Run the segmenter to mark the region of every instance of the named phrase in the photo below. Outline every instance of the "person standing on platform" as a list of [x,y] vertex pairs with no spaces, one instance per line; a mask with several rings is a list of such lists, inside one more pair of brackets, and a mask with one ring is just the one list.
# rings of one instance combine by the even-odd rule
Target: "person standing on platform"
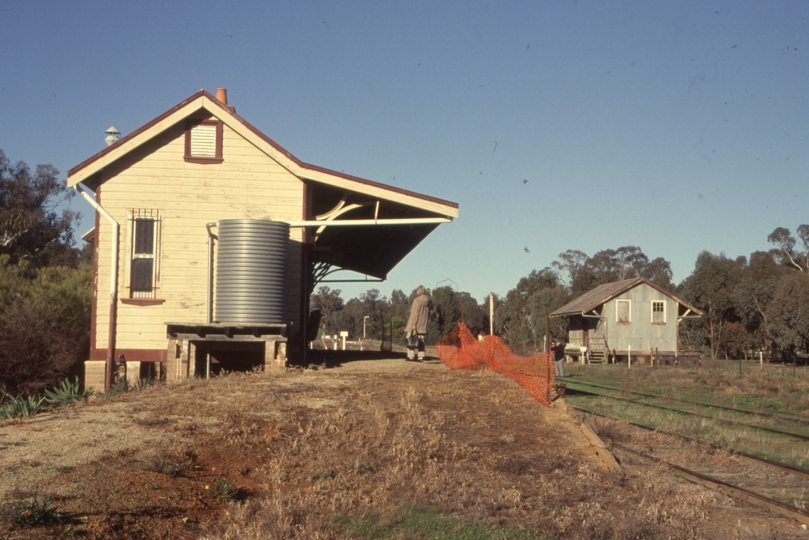
[[[426,335],[430,309],[430,301],[424,286],[420,284],[416,291],[416,296],[412,302],[408,321],[405,330],[408,337],[407,360],[412,361],[416,360],[423,362],[425,358],[425,350],[424,339]],[[416,339],[410,338],[415,333]]]

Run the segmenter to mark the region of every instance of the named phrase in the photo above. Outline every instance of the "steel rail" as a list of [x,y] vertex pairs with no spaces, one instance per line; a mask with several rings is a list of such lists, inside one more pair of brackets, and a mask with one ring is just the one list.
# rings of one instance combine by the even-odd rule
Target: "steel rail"
[[809,525],[809,512],[787,505],[779,501],[751,491],[746,489],[680,466],[622,445],[617,443],[611,443],[611,446],[667,466],[683,474],[686,479],[714,490],[723,491],[729,495],[752,503],[762,505],[782,515],[796,519],[802,523]]
[[646,393],[633,390],[626,390],[609,386],[574,380],[570,380],[566,382],[618,391],[625,391],[642,396],[654,398],[663,399],[702,406],[712,408],[716,408],[745,414],[762,416],[784,420],[798,423],[809,424],[809,418],[793,417],[738,408],[696,401],[687,400],[679,398]]
[[635,404],[674,412],[708,419],[725,424],[743,426],[784,436],[792,437],[797,439],[809,441],[809,435],[804,435],[751,424],[718,418],[714,416],[697,413],[660,405],[645,403],[635,400],[585,391],[586,390],[577,390],[582,393]]
[[786,470],[788,472],[809,478],[809,469],[804,468],[758,456],[730,447],[721,445],[703,440],[649,426],[624,419],[607,415],[572,405],[567,405],[573,409],[588,414],[618,421],[624,422],[635,427],[666,435],[680,438],[687,441],[709,446],[712,448],[728,452],[739,456],[754,462],[760,463]]

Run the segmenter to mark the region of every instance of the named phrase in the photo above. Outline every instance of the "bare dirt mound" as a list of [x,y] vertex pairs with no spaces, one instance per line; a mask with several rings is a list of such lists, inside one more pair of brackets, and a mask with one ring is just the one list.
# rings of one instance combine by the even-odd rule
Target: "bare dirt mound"
[[662,474],[608,470],[565,407],[544,408],[509,379],[490,372],[450,371],[439,363],[418,364],[396,359],[344,363],[337,368],[235,375],[134,392],[74,409],[0,426],[0,500],[7,505],[15,501],[50,498],[62,517],[61,523],[22,529],[0,520],[0,538],[58,538],[68,534],[91,538],[341,538],[349,535],[336,518],[373,514],[385,515],[413,502],[493,526],[523,529],[559,538],[727,538],[801,535],[799,526],[752,507],[738,508],[733,500]]

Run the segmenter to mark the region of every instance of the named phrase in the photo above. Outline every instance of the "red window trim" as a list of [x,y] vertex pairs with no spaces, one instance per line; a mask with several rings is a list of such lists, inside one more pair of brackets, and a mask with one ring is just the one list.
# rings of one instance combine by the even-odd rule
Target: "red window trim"
[[[116,354],[123,354],[127,361],[154,362],[165,362],[167,359],[167,349],[128,349],[116,348]],[[100,349],[94,348],[90,352],[90,356],[89,360],[106,360],[107,348]]]
[[[223,123],[215,120],[203,120],[186,124],[184,147],[184,160],[189,163],[208,164],[223,163]],[[200,125],[215,125],[216,127],[215,157],[200,157],[191,155],[191,132],[193,128]]]

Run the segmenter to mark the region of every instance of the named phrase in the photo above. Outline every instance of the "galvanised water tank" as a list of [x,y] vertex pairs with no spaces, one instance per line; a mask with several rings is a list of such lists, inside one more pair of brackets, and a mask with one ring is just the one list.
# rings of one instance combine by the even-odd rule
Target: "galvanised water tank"
[[216,264],[215,311],[214,318],[217,323],[247,323],[282,324],[286,322],[285,298],[286,284],[286,274],[289,240],[289,224],[267,220],[243,219],[228,219],[219,222],[218,233],[219,237]]

